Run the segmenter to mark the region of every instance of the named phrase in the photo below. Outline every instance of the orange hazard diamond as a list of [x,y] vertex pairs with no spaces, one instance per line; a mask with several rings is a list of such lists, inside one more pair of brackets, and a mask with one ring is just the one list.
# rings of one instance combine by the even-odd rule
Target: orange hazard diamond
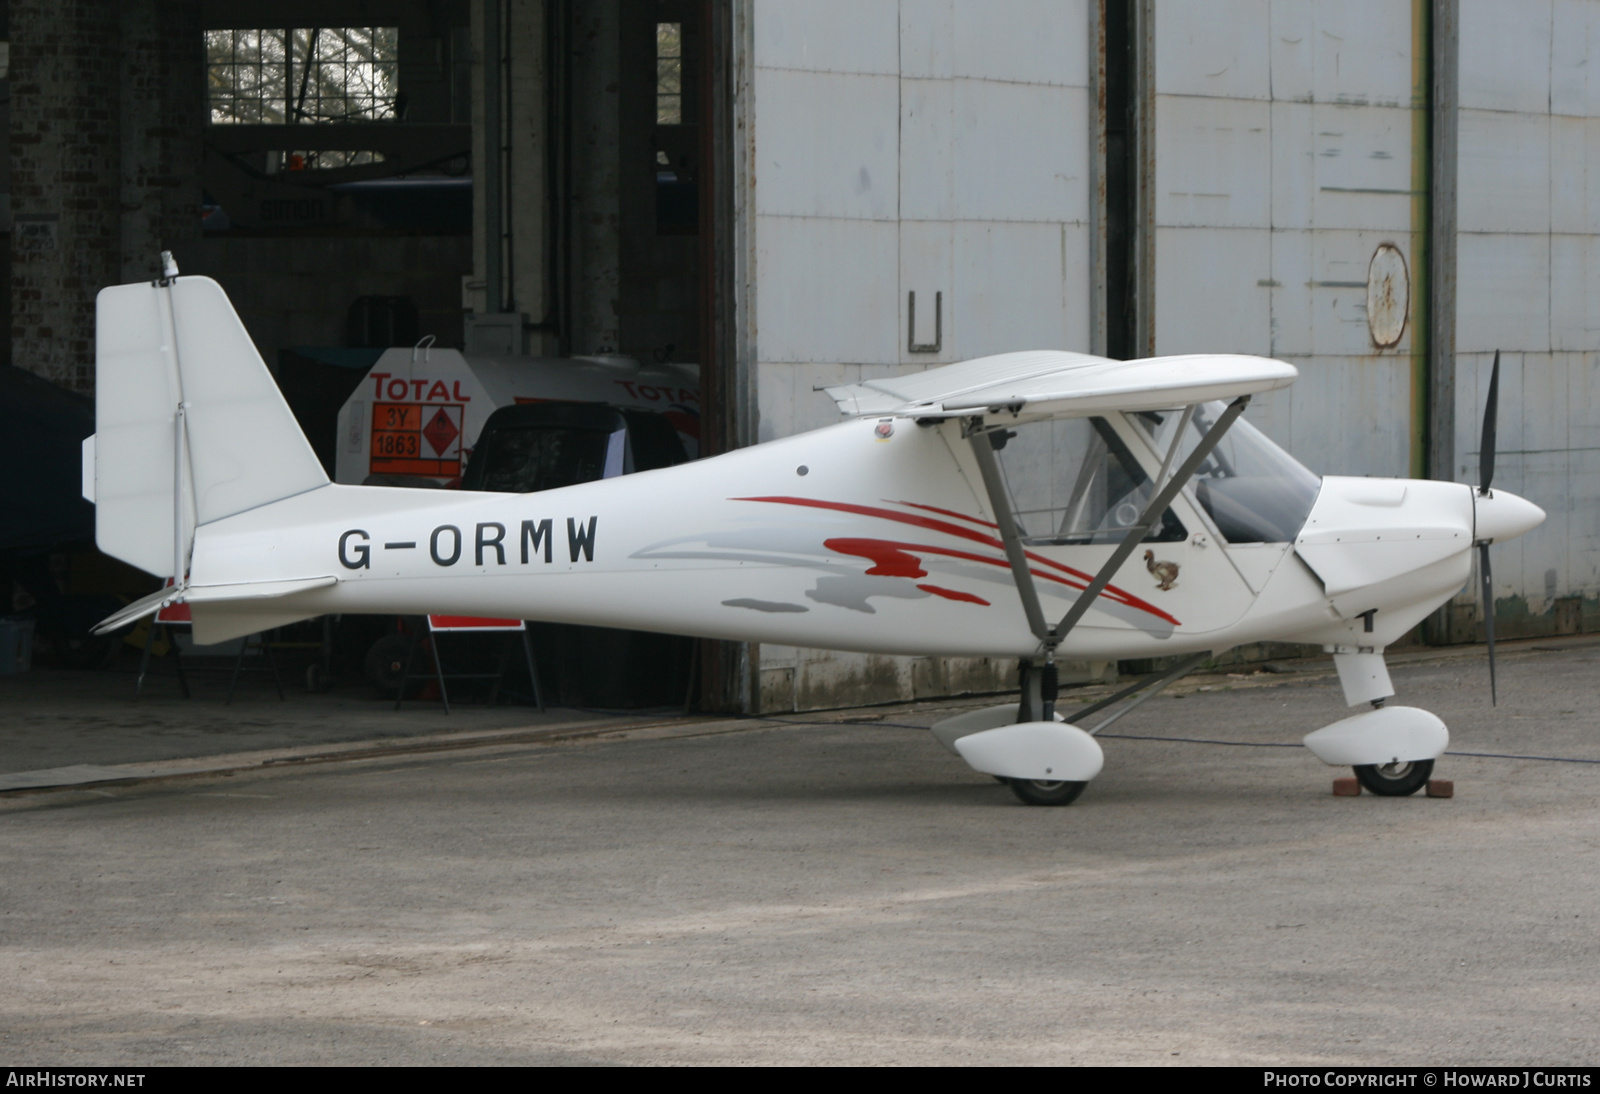
[[437,455],[443,456],[458,436],[459,430],[445,411],[441,408],[421,431]]

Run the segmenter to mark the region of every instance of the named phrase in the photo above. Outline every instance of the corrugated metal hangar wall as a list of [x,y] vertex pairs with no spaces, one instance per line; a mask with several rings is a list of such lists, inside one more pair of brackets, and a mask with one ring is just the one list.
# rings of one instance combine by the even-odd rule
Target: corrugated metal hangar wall
[[[1010,0],[856,0],[834,3],[757,0],[735,6],[733,43],[749,143],[737,190],[753,319],[745,336],[762,440],[826,424],[834,409],[816,387],[1020,348],[1044,346],[1134,356],[1211,350],[1286,358],[1302,370],[1295,387],[1252,408],[1249,416],[1317,472],[1474,479],[1487,373],[1496,348],[1504,361],[1497,484],[1538,501],[1551,515],[1540,531],[1506,546],[1494,589],[1502,635],[1600,628],[1600,414],[1588,398],[1600,350],[1600,323],[1590,302],[1600,279],[1600,77],[1586,61],[1600,44],[1600,4],[1587,0],[1358,0],[1333,6],[1304,0],[1147,0],[1131,4]],[[761,702],[768,710],[929,694],[1001,677],[1006,665],[924,663],[767,646],[760,651]],[[1472,585],[1432,624],[1433,640],[1469,640],[1481,630]]]

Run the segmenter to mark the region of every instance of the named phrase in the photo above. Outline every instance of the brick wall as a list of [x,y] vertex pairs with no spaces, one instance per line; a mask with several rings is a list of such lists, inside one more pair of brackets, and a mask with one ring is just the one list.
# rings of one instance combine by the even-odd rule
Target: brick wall
[[120,232],[118,79],[120,74],[118,7],[105,0],[14,0],[11,5],[12,173],[12,363],[72,389],[90,391],[93,385],[93,297],[99,288],[117,277]]
[[121,93],[121,246],[120,281],[132,281],[154,273],[160,251],[170,249],[186,272],[198,255],[201,192],[197,166],[201,163],[205,104],[203,39],[200,28],[200,4],[194,0],[143,1],[122,6]]
[[10,7],[11,49],[12,363],[67,387],[90,393],[93,389],[94,296],[102,286],[153,273],[156,254],[165,246],[182,256],[198,242],[198,165],[203,87],[198,4],[193,0],[13,0]]

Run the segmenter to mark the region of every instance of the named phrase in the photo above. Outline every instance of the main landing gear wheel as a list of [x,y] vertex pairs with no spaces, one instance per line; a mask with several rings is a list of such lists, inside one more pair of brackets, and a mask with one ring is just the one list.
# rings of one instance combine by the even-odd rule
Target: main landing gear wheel
[[1063,806],[1071,804],[1080,796],[1088,783],[1081,781],[1064,781],[1030,780],[1012,778],[1007,780],[1014,794],[1025,804],[1040,806]]
[[1352,769],[1361,786],[1371,793],[1381,796],[1405,796],[1413,794],[1424,786],[1430,777],[1435,763],[1430,759],[1420,761],[1356,766]]

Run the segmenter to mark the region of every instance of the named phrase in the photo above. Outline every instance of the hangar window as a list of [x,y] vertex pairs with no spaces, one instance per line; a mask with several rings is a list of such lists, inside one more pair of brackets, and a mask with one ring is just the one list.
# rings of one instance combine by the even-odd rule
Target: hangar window
[[210,121],[214,124],[283,124],[378,121],[397,118],[398,80],[398,29],[394,27],[224,29],[205,31]]
[[683,46],[682,23],[676,22],[656,23],[656,96],[658,125],[683,125],[683,101],[682,88],[683,66]]

